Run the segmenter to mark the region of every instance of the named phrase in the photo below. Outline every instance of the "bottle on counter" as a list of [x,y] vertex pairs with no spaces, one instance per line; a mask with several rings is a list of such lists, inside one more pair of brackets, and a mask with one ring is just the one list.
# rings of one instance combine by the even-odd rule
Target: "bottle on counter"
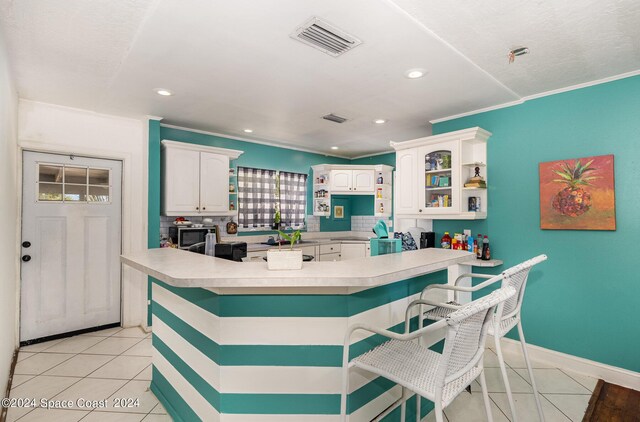
[[377,184],[383,184],[384,180],[382,175],[381,173],[377,179]]
[[482,260],[490,260],[491,256],[489,242],[488,236],[484,236],[483,242],[482,255]]
[[477,240],[476,243],[476,258],[478,259],[482,259],[483,243],[483,238],[481,234],[478,234]]
[[454,250],[455,250],[459,249],[458,242],[458,241],[455,236],[454,236],[451,241],[451,249]]
[[445,232],[443,237],[441,239],[441,248],[446,249],[451,249],[451,242],[452,240],[449,234],[449,232]]
[[468,237],[467,235],[467,251],[471,253],[475,253],[475,242],[473,237],[469,235]]

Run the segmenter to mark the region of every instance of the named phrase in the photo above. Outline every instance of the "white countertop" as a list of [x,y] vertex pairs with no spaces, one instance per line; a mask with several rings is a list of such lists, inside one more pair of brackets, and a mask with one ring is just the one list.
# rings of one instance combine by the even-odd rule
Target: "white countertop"
[[374,287],[445,269],[449,266],[468,262],[473,254],[463,251],[442,250],[433,248],[379,256],[360,258],[343,261],[317,262],[305,262],[301,270],[268,271],[266,262],[235,262],[170,248],[162,248],[121,255],[121,262],[176,287],[192,287],[233,289],[240,295],[241,289],[288,288],[302,289],[320,293],[327,289],[336,292],[337,288],[344,293]]

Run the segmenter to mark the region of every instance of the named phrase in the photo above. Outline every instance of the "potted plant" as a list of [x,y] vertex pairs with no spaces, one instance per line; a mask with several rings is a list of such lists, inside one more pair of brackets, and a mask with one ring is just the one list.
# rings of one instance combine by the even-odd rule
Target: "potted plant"
[[267,264],[269,270],[293,270],[302,268],[303,256],[301,249],[294,249],[294,246],[300,237],[300,230],[297,230],[289,235],[281,231],[278,232],[282,238],[290,242],[290,248],[282,250],[280,244],[278,245],[278,249],[269,249],[267,252]]

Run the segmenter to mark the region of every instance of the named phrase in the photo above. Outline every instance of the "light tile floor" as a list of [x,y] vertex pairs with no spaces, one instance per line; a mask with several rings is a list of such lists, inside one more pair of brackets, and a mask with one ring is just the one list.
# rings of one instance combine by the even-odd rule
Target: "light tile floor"
[[[138,328],[121,329],[116,328],[21,348],[11,390],[11,397],[77,401],[81,398],[87,400],[107,400],[108,408],[45,409],[41,408],[9,408],[7,422],[45,421],[50,422],[74,421],[91,422],[159,422],[172,420],[149,389],[151,377],[151,337]],[[581,422],[597,380],[541,362],[533,361],[534,372],[547,422]],[[505,355],[511,385],[520,422],[539,421],[526,367],[521,356]],[[485,356],[485,370],[494,419],[497,422],[510,422],[511,417],[496,355],[492,349],[487,349]],[[464,392],[445,410],[445,421],[450,422],[478,422],[486,420],[479,383],[474,382],[471,394]],[[126,408],[112,406],[115,398],[124,399],[139,399],[138,406]],[[425,420],[432,422],[435,418],[432,412]]]
[[[71,422],[75,421],[92,422],[140,422],[155,422],[172,421],[149,388],[151,377],[151,337],[138,328],[114,328],[101,331],[24,347],[20,350],[13,380],[10,396],[14,398],[28,398],[56,400],[69,400],[75,404],[72,409],[53,409],[21,407],[8,409],[7,422],[21,421]],[[101,401],[107,399],[107,408],[77,407],[77,399]],[[114,399],[131,399],[132,407],[114,407]],[[135,399],[139,400],[136,406]]]
[[[542,402],[543,411],[547,422],[581,422],[587,408],[590,397],[597,383],[597,379],[552,366],[547,363],[532,360],[533,371]],[[518,421],[525,422],[535,422],[539,420],[526,366],[521,355],[505,355],[508,375],[515,402]],[[496,354],[490,347],[485,353],[485,373],[495,422],[511,421],[511,415]],[[480,422],[486,420],[480,385],[474,381],[471,394],[464,392],[445,410],[445,422]],[[433,412],[425,419],[430,422],[436,421]]]

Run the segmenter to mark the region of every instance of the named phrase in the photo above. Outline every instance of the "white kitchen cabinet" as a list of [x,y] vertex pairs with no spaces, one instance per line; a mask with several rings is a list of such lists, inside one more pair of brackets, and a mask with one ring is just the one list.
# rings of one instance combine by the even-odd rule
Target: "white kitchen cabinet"
[[229,166],[230,160],[239,158],[242,151],[211,147],[205,147],[192,144],[162,140],[162,178],[163,182],[162,199],[162,214],[169,216],[198,216],[233,215],[235,211],[229,211]]
[[391,146],[396,150],[396,176],[395,215],[399,218],[452,219],[484,219],[487,215],[487,187],[464,187],[474,177],[476,167],[487,184],[487,161],[486,142],[492,134],[478,127],[468,129],[397,143],[392,142]]
[[341,243],[335,243],[333,244],[323,244],[319,245],[319,252],[318,261],[324,262],[325,261],[341,261]]
[[330,217],[332,212],[331,205],[331,196],[335,194],[348,195],[372,195],[374,199],[374,216],[383,218],[391,216],[393,196],[393,167],[385,165],[341,165],[322,164],[313,166],[313,216],[319,216]]
[[352,170],[345,170],[341,169],[339,170],[332,170],[330,173],[330,188],[332,193],[350,193],[352,190]]
[[418,214],[418,193],[418,152],[417,148],[410,148],[397,151],[396,156],[395,205],[395,211],[396,215]]
[[337,252],[336,253],[322,254],[319,257],[319,261],[321,262],[336,261],[340,261],[341,259],[341,254]]
[[330,188],[332,193],[359,194],[374,194],[374,171],[371,169],[339,169],[337,170],[332,170],[330,174]]
[[345,260],[357,258],[361,258],[366,256],[366,243],[341,243],[341,260]]

